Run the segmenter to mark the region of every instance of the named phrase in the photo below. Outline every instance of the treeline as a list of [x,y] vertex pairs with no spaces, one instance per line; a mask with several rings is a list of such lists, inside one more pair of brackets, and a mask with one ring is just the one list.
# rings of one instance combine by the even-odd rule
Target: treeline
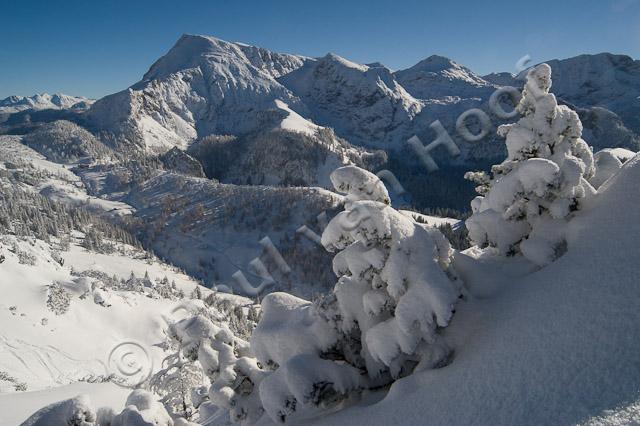
[[73,231],[79,231],[89,236],[87,244],[91,243],[92,249],[99,249],[104,246],[102,239],[107,239],[120,242],[141,248],[139,241],[130,233],[121,227],[110,223],[82,207],[69,207],[65,204],[53,201],[39,194],[15,188],[9,188],[5,187],[0,195],[0,234],[8,234],[20,237],[34,237],[49,242],[51,237],[61,238],[67,236]]

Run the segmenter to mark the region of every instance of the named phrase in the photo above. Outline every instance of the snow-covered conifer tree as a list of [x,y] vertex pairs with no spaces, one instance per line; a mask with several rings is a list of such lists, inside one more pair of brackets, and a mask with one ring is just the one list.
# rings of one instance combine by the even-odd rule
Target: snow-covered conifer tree
[[334,187],[345,195],[345,210],[332,219],[322,235],[322,244],[330,251],[341,251],[334,257],[333,268],[339,280],[332,294],[313,304],[285,293],[274,293],[265,297],[262,304],[262,317],[251,338],[251,349],[260,364],[275,370],[261,380],[259,388],[262,404],[267,414],[275,421],[299,421],[309,415],[330,407],[350,396],[352,392],[386,384],[403,375],[409,374],[419,362],[426,368],[433,368],[447,361],[449,350],[438,334],[439,328],[446,326],[451,319],[460,290],[450,266],[451,246],[438,230],[416,222],[410,217],[391,208],[387,191],[381,181],[373,174],[353,166],[346,166],[333,171],[331,178]]
[[[359,350],[369,377],[376,377],[381,374],[388,374],[395,378],[407,373],[419,361],[433,367],[448,355],[448,350],[438,337],[437,329],[448,325],[461,290],[450,267],[451,246],[437,229],[419,223],[389,206],[386,189],[375,175],[353,166],[347,166],[336,170],[330,177],[336,189],[346,192],[345,210],[332,219],[322,237],[322,243],[330,251],[342,250],[334,257],[333,268],[339,279],[334,290],[341,319],[338,323],[339,331],[345,335],[357,330],[362,346]],[[366,182],[364,191],[360,182]]]
[[517,109],[523,116],[517,123],[499,126],[498,135],[505,136],[508,155],[506,161],[492,167],[492,176],[482,172],[469,173],[466,177],[478,183],[477,191],[480,195],[471,202],[473,215],[465,222],[472,242],[482,247],[489,246],[497,248],[500,254],[509,255],[521,252],[529,260],[539,265],[545,265],[560,256],[567,249],[563,230],[572,213],[580,208],[580,201],[594,193],[594,188],[586,181],[594,174],[593,155],[590,148],[581,137],[582,125],[577,114],[566,106],[557,104],[555,96],[549,92],[551,85],[551,67],[542,63],[529,71],[523,93]]
[[[339,279],[334,292],[312,303],[285,293],[271,293],[263,299],[260,321],[251,335],[250,344],[234,335],[226,325],[207,318],[202,312],[173,324],[170,333],[180,344],[183,356],[199,362],[212,384],[208,393],[210,402],[229,411],[232,420],[247,424],[257,421],[265,412],[274,422],[302,422],[310,416],[317,415],[364,389],[379,387],[409,373],[419,364],[426,368],[434,368],[447,362],[450,351],[439,334],[440,328],[448,325],[461,290],[450,264],[452,252],[450,245],[439,231],[391,208],[387,190],[375,175],[352,165],[335,170],[331,177],[335,188],[344,194],[345,210],[331,220],[322,236],[322,244],[331,251],[341,250],[334,258],[333,269]],[[191,299],[191,305],[203,302]]]

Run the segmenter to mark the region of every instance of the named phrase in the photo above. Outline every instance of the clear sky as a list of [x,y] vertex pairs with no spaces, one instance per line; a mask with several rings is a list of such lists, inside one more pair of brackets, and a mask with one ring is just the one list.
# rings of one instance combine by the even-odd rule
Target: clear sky
[[405,68],[432,54],[447,56],[481,74],[496,71],[514,71],[517,60],[528,53],[534,62],[586,53],[613,52],[640,58],[640,0],[503,0],[485,1],[459,0],[438,1],[326,0],[307,1],[271,0],[252,1],[194,0],[0,0],[0,99],[12,94],[27,95],[43,92],[59,92],[96,98],[121,90],[138,81],[151,64],[168,50],[183,33],[212,35],[230,41],[240,41],[282,52],[319,56],[332,52],[361,63],[379,61],[393,69]]

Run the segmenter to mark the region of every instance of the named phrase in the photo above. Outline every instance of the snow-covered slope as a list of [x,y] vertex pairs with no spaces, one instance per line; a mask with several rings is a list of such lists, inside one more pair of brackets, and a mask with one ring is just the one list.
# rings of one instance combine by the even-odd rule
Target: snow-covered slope
[[[246,276],[254,287],[258,287],[261,280],[251,261],[259,257],[265,261],[276,282],[268,291],[285,290],[295,294],[308,296],[326,291],[331,286],[330,259],[324,249],[296,231],[304,225],[319,235],[323,225],[316,217],[321,214],[331,215],[340,200],[333,193],[317,188],[280,188],[264,186],[242,186],[222,184],[206,179],[197,179],[164,172],[137,188],[125,200],[136,208],[144,242],[157,253],[200,279],[208,286],[225,286],[240,294],[249,294],[253,289],[245,289],[233,275],[240,271]],[[273,257],[258,241],[269,238],[291,269],[291,273],[284,274],[273,261]]]
[[312,112],[313,121],[335,128],[338,134],[360,144],[378,146],[384,143],[398,139],[398,133],[408,126],[415,115],[419,113],[422,107],[421,103],[408,94],[396,80],[390,70],[382,66],[370,67],[352,62],[335,54],[329,54],[315,61],[309,61],[302,67],[280,78],[279,81],[302,99]]
[[71,96],[60,93],[52,94],[43,93],[30,96],[11,96],[4,99],[0,100],[0,113],[13,113],[28,110],[59,109],[67,109],[71,108],[80,110],[88,108],[94,101],[88,98]]
[[[638,98],[640,94],[640,61],[635,60],[628,56],[608,53],[601,53],[592,55],[586,54],[564,59],[557,59],[546,61],[551,67],[553,71],[553,87],[557,97],[562,100],[580,108],[603,107],[618,115],[622,120],[625,126],[637,133],[640,133],[640,102]],[[496,84],[503,85],[522,86],[526,70],[515,77],[507,73],[497,73],[484,76],[484,79]]]
[[[96,197],[88,194],[86,186],[82,183],[81,178],[70,170],[71,166],[67,164],[61,164],[48,160],[41,154],[26,145],[20,136],[0,136],[0,186],[6,185],[10,189],[18,188],[45,196],[49,199],[77,207],[81,206],[90,210],[114,216],[118,216],[131,214],[133,209],[128,205],[124,203]],[[72,137],[71,133],[65,136]]]
[[640,157],[636,156],[600,190],[598,195],[571,225],[568,252],[558,261],[540,271],[522,278],[503,276],[489,265],[468,266],[475,261],[460,254],[455,266],[469,287],[501,283],[497,290],[487,296],[459,304],[457,314],[445,335],[455,349],[454,361],[444,368],[422,372],[397,382],[382,401],[366,407],[354,407],[324,419],[324,424],[421,424],[426,420],[435,425],[491,424],[496,425],[517,424],[526,425],[582,423],[594,415],[617,419],[609,410],[617,410],[629,417],[638,400],[638,379],[640,372],[637,355],[640,350],[640,321],[637,305],[640,295],[638,282],[637,243],[640,233],[637,223],[640,219],[640,194],[635,189],[640,179]]
[[[0,322],[3,326],[0,332],[0,424],[17,425],[46,404],[84,392],[105,406],[120,410],[129,389],[117,385],[111,375],[127,380],[134,379],[121,370],[118,348],[132,351],[127,362],[135,362],[143,375],[154,373],[160,369],[167,353],[165,330],[168,326],[167,319],[180,303],[180,297],[189,298],[199,283],[178,270],[131,247],[121,246],[126,252],[107,254],[91,252],[76,244],[82,234],[76,234],[68,251],[57,251],[57,242],[47,243],[41,240],[22,241],[6,235],[0,235],[0,252],[4,257],[0,270],[0,290],[3,296],[0,306]],[[131,280],[132,273],[142,283],[148,276],[150,286],[136,290],[127,287],[124,280]],[[165,298],[157,292],[166,276],[168,283],[175,283],[174,294]],[[251,304],[249,300],[233,295],[217,295],[235,305]],[[64,293],[59,299],[51,296],[54,288]],[[25,252],[32,256],[33,264],[24,261]],[[201,287],[203,297],[210,295],[210,290]],[[120,287],[111,287],[120,280]]]
[[582,55],[562,60],[553,60],[546,62],[552,67],[554,74],[554,89],[559,97],[577,105],[581,107],[595,106],[607,108],[621,117],[627,126],[635,131],[640,132],[640,81],[640,61],[634,60],[628,56],[605,53],[594,55]]
[[261,128],[265,123],[278,121],[278,115],[264,114],[265,110],[273,109],[274,100],[279,99],[294,106],[298,101],[290,92],[276,81],[275,77],[302,65],[304,58],[293,55],[278,54],[254,47],[228,42],[211,37],[184,35],[168,53],[152,65],[141,81],[128,89],[97,101],[87,114],[91,123],[101,129],[113,133],[114,137],[127,138],[136,145],[154,151],[165,151],[174,146],[185,148],[194,139],[212,134],[239,134]]

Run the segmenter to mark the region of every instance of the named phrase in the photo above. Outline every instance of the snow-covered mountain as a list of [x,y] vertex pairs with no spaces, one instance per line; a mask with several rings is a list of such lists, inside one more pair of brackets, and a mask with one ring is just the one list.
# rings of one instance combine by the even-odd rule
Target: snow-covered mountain
[[[158,156],[178,147],[202,164],[205,175],[225,183],[311,186],[329,187],[328,172],[338,165],[354,164],[376,171],[389,167],[410,188],[419,207],[440,207],[442,196],[427,193],[421,189],[439,184],[426,174],[406,141],[415,134],[426,144],[437,136],[430,126],[436,120],[440,121],[462,153],[454,158],[441,147],[434,151],[437,162],[452,174],[464,194],[470,194],[472,186],[463,182],[462,173],[454,168],[481,168],[504,155],[504,143],[494,136],[497,126],[506,122],[494,116],[489,106],[489,97],[499,85],[523,86],[522,78],[503,73],[480,77],[467,68],[447,58],[433,55],[406,69],[393,72],[380,63],[358,64],[333,54],[318,58],[272,52],[265,49],[206,36],[184,35],[164,56],[154,63],[140,81],[127,89],[96,101],[87,112],[77,114],[67,110],[13,113],[1,119],[0,131],[15,134],[32,133],[44,122],[63,119],[85,127],[116,153],[126,152],[135,157]],[[588,143],[597,150],[614,145],[635,150],[640,148],[639,126],[637,122],[638,62],[620,55],[601,54],[549,61],[554,71],[553,86],[559,101],[580,112]],[[483,140],[469,143],[456,130],[456,119],[473,107],[489,113],[491,129]],[[460,191],[444,196],[446,205],[457,208],[467,205],[467,200],[449,200]]]
[[422,110],[422,104],[411,96],[395,79],[391,71],[383,66],[370,67],[352,62],[335,54],[329,54],[315,61],[309,61],[302,67],[280,78],[279,81],[296,95],[301,98],[310,111],[314,121],[335,128],[339,135],[362,145],[380,146],[407,133],[413,118]]
[[97,101],[88,112],[88,118],[93,125],[102,130],[112,133],[116,139],[123,138],[135,145],[154,151],[164,151],[176,146],[184,149],[195,139],[213,134],[241,134],[274,126],[288,116],[274,102],[279,100],[295,108],[299,102],[287,89],[277,82],[275,78],[302,65],[305,59],[299,56],[273,53],[263,49],[224,41],[212,37],[184,35],[167,54],[154,63],[140,82],[125,90]]
[[[132,87],[97,101],[86,111],[60,99],[46,101],[59,108],[12,110],[2,117],[0,140],[0,288],[6,296],[0,303],[0,371],[0,423],[16,424],[45,405],[86,391],[103,410],[95,412],[86,398],[68,400],[38,412],[27,424],[126,424],[132,417],[156,424],[188,426],[187,418],[206,424],[228,424],[226,419],[360,424],[421,422],[509,424],[577,423],[623,404],[637,403],[637,308],[637,192],[629,193],[640,177],[640,159],[625,148],[640,149],[635,119],[639,75],[637,61],[604,53],[551,62],[554,96],[545,92],[544,103],[533,103],[516,126],[506,126],[507,144],[492,135],[478,144],[463,141],[455,131],[456,118],[470,107],[488,111],[488,97],[502,83],[522,87],[523,80],[504,73],[481,77],[447,58],[432,56],[407,69],[393,72],[378,62],[362,66],[333,54],[311,59],[203,36],[185,35]],[[398,203],[374,172],[392,166],[420,204],[442,192],[468,206],[467,195],[456,185],[464,172],[503,154],[506,144],[512,152],[492,175],[472,173],[479,186],[469,223],[473,249],[461,221],[394,209]],[[439,119],[462,150],[450,175],[442,170],[431,182],[404,140],[417,133],[426,144],[435,137],[429,125]],[[122,378],[109,374],[110,350],[121,342],[139,344],[153,362],[144,386],[157,395],[124,392],[115,386]],[[538,120],[533,110],[551,105],[552,119]],[[549,76],[529,81],[548,91]],[[587,146],[616,147],[593,155]],[[504,121],[491,116],[492,130]],[[12,105],[37,103],[14,99]]]
[[10,96],[4,99],[0,100],[0,113],[13,113],[27,110],[62,109],[70,109],[83,110],[88,108],[95,100],[82,97],[78,97],[57,93],[52,95],[45,93],[29,96]]
[[419,99],[439,99],[445,97],[487,97],[496,87],[467,68],[445,57],[433,55],[409,68],[395,72],[394,75],[397,80],[410,94]]
[[[97,101],[87,114],[89,124],[110,138],[114,146],[122,143],[152,152],[162,152],[176,146],[184,150],[195,141],[213,134],[241,137],[280,127],[312,134],[318,125],[334,129],[336,135],[355,145],[379,148],[392,152],[403,149],[407,139],[416,134],[426,141],[433,136],[429,126],[434,120],[440,120],[459,145],[462,153],[458,161],[469,162],[498,157],[504,152],[502,146],[490,138],[471,145],[456,134],[455,119],[469,108],[480,108],[489,112],[488,99],[499,85],[509,84],[520,88],[522,81],[507,74],[497,74],[481,77],[450,59],[434,55],[407,69],[392,72],[381,64],[361,65],[332,54],[316,59],[272,52],[265,49],[203,36],[184,35],[168,53],[153,64],[142,80],[128,89]],[[593,136],[607,133],[603,128],[630,128],[626,140],[633,140],[638,129],[635,110],[638,74],[636,62],[627,57],[602,54],[549,62],[558,71],[554,76],[554,87],[562,100],[583,109],[597,106],[611,110],[620,117],[621,123],[613,115],[599,114],[599,120],[585,120]],[[597,136],[592,143],[598,148],[606,146],[606,140]]]
[[[312,133],[318,125],[333,128],[337,136],[353,144],[382,148],[390,152],[403,147],[406,140],[415,134],[427,141],[432,135],[428,125],[436,119],[441,121],[461,147],[464,159],[501,156],[500,147],[489,139],[468,147],[455,134],[455,118],[469,108],[478,107],[488,111],[487,102],[490,95],[500,85],[522,86],[522,80],[507,73],[492,74],[480,77],[465,67],[445,57],[433,55],[406,69],[392,72],[381,64],[361,65],[332,54],[315,59],[297,55],[276,53],[265,49],[205,36],[183,35],[167,54],[154,63],[140,81],[127,89],[97,101],[85,115],[85,124],[116,146],[161,153],[175,146],[184,149],[196,141],[212,134],[241,136],[276,128]],[[604,108],[618,115],[598,114],[598,120],[585,120],[585,126],[602,126],[588,129],[595,135],[607,133],[607,128],[629,128],[627,139],[632,141],[640,130],[638,107],[640,64],[627,56],[602,53],[548,62],[554,70],[554,90],[561,100],[584,110],[594,107]],[[86,107],[91,100],[47,94],[29,98],[11,97],[0,102],[5,112],[27,109]],[[599,148],[607,144],[597,136],[592,143]]]
[[[553,68],[553,87],[557,97],[565,101],[582,108],[599,107],[606,108],[619,116],[627,127],[638,133],[640,129],[639,113],[640,109],[640,61],[635,60],[628,56],[608,53],[582,55],[565,59],[556,59],[545,61]],[[496,84],[521,86],[526,71],[524,71],[517,76],[512,76],[507,73],[491,74],[483,78]]]

